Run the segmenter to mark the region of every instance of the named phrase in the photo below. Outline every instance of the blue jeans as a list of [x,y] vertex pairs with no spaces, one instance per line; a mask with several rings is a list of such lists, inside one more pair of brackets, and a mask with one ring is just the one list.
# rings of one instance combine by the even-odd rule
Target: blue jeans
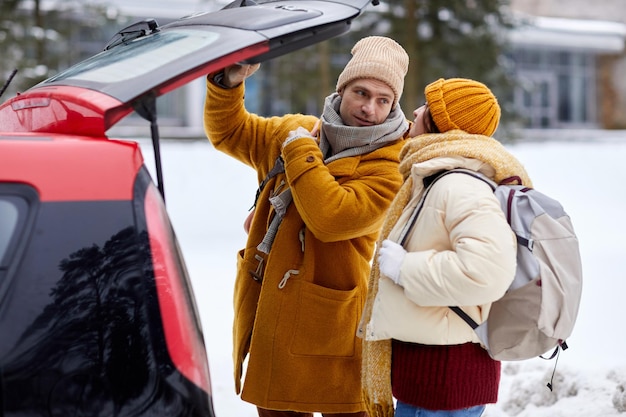
[[435,411],[409,405],[400,401],[397,401],[394,417],[480,417],[483,413],[486,407],[485,405],[481,405],[463,409],[455,410],[439,410]]

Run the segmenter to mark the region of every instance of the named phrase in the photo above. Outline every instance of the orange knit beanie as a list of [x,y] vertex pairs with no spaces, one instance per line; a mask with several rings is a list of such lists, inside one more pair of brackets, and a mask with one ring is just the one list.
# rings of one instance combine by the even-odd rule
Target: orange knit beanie
[[468,133],[490,136],[496,131],[501,114],[501,110],[496,98],[487,86],[477,81],[460,78],[453,78],[449,79],[440,79],[428,85],[425,89],[425,95],[433,120],[441,133],[455,129],[460,129]]

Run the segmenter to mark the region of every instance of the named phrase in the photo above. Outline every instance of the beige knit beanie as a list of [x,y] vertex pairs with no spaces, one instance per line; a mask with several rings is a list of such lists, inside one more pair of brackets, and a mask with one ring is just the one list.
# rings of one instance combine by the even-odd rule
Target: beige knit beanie
[[362,39],[355,44],[351,51],[352,57],[339,76],[336,88],[337,92],[341,91],[347,84],[356,79],[371,78],[381,81],[388,85],[394,93],[393,109],[402,95],[404,84],[404,78],[408,70],[409,58],[407,53],[402,46],[390,38],[378,36],[370,36]]
[[455,129],[460,129],[468,133],[490,136],[494,133],[498,126],[501,113],[501,109],[495,96],[487,86],[477,81],[461,78],[453,78],[449,79],[440,79],[428,85],[425,89],[425,97],[433,119],[438,129],[442,133]]

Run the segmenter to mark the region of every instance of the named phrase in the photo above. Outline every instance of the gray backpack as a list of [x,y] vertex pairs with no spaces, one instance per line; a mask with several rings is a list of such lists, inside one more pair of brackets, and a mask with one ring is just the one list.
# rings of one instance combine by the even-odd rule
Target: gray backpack
[[489,184],[499,201],[509,224],[517,237],[517,268],[514,280],[503,297],[493,303],[486,322],[478,324],[459,307],[450,307],[474,329],[493,359],[512,361],[533,358],[553,350],[550,360],[562,349],[567,349],[566,338],[571,335],[579,309],[582,290],[582,268],[578,242],[569,217],[565,212],[560,203],[534,189],[519,185],[497,184],[478,172],[462,169],[456,169],[442,172],[430,183],[403,232],[400,241],[403,245],[407,233],[413,225],[433,184],[441,177],[455,172],[472,176]]

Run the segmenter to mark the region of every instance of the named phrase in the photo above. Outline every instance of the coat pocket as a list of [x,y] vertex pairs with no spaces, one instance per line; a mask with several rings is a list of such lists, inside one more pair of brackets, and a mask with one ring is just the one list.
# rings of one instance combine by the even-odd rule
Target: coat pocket
[[290,350],[293,355],[308,356],[351,357],[355,356],[356,331],[362,303],[358,288],[346,291],[332,289],[302,281],[299,299],[294,318],[295,326],[291,343]]

